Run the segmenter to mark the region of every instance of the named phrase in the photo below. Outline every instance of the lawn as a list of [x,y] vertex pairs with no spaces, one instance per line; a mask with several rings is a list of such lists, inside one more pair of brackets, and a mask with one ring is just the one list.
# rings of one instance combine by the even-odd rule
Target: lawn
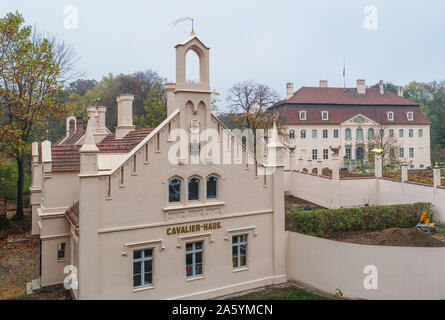
[[226,300],[331,300],[332,298],[327,297],[316,294],[292,285],[282,287],[271,287],[249,293],[241,296],[231,297]]

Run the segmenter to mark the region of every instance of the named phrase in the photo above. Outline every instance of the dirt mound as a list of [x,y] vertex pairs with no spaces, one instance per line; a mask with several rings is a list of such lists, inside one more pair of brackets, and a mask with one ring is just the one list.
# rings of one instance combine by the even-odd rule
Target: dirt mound
[[391,228],[380,231],[362,234],[346,235],[342,237],[334,237],[335,240],[354,243],[374,245],[393,246],[425,247],[443,247],[445,243],[421,231],[418,231],[412,228],[407,229],[395,228]]

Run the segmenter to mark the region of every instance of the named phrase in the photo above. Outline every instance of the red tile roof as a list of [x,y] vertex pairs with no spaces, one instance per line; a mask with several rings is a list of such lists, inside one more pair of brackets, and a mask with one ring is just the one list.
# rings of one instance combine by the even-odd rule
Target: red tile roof
[[67,209],[65,213],[66,217],[70,220],[75,227],[78,227],[79,225],[79,200],[72,205],[72,206]]
[[417,106],[418,104],[408,99],[401,97],[394,93],[386,89],[382,95],[378,88],[366,88],[366,94],[358,94],[356,88],[343,88],[325,87],[327,88],[319,87],[302,87],[294,93],[294,95],[288,100],[281,101],[281,103],[316,104],[343,105],[377,105],[394,106],[394,105],[401,106]]
[[[108,135],[101,143],[97,144],[100,153],[128,153],[142,141],[146,136],[152,132],[153,128],[143,129],[130,132],[124,137],[121,139],[116,139],[114,133]],[[80,151],[81,145],[54,145],[51,147],[52,151],[52,171],[80,171]]]
[[[429,120],[425,116],[417,103],[386,90],[384,94],[380,94],[379,88],[366,88],[366,94],[358,94],[355,88],[347,88],[346,91],[342,88],[302,87],[289,99],[281,101],[275,104],[273,109],[280,113],[287,124],[339,124],[350,119],[359,114],[360,114],[380,124],[430,124]],[[329,120],[321,120],[321,111],[329,111]],[[300,120],[299,115],[299,111],[307,111],[306,120]],[[389,111],[394,112],[394,120],[389,122],[387,115]],[[413,112],[413,121],[408,121],[406,114],[409,111]]]

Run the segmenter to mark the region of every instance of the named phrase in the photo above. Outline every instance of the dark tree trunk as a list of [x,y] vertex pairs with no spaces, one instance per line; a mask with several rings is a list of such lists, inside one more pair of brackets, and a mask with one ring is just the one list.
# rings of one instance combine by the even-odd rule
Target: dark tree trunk
[[17,164],[18,168],[17,192],[17,205],[16,216],[14,216],[18,219],[22,219],[24,217],[23,204],[24,206],[23,200],[23,196],[25,168],[24,169],[25,156],[24,152],[19,152],[19,154],[16,159]]

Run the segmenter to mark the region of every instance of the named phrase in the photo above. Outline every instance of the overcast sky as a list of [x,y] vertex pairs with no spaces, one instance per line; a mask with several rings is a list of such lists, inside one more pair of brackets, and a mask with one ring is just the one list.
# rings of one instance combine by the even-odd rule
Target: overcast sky
[[[210,76],[212,88],[224,95],[235,82],[251,79],[270,85],[284,98],[286,82],[294,82],[296,89],[302,86],[317,86],[320,79],[329,80],[329,86],[343,86],[342,70],[344,56],[346,63],[346,86],[355,86],[356,78],[365,78],[367,84],[375,84],[379,79],[399,85],[413,81],[445,80],[445,1],[427,0],[321,0],[296,1],[270,0],[264,1],[214,0],[157,0],[69,0],[1,0],[0,7],[1,17],[7,12],[18,10],[24,15],[26,22],[42,31],[56,35],[73,46],[81,59],[77,67],[88,78],[100,79],[107,74],[131,73],[137,70],[153,69],[169,80],[175,80],[175,68],[174,45],[185,39],[190,31],[190,24],[185,22],[172,28],[168,25],[174,19],[185,16],[195,17],[195,29],[199,38],[211,48]],[[68,14],[64,13],[64,8],[70,4],[77,8],[78,20],[77,29],[66,29],[64,23]],[[375,6],[365,13],[365,8],[370,5]]]

